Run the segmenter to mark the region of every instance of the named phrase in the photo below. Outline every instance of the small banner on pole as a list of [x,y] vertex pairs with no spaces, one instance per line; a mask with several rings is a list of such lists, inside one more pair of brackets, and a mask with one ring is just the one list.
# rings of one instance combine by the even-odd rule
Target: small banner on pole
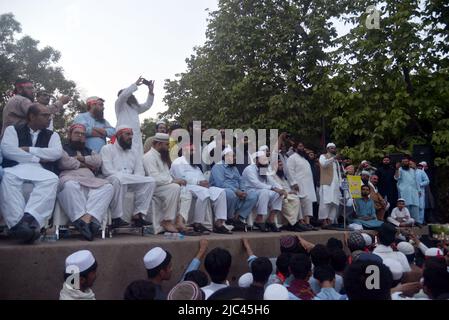
[[349,185],[349,191],[353,199],[361,198],[361,191],[362,181],[360,176],[356,176],[348,175],[347,178]]

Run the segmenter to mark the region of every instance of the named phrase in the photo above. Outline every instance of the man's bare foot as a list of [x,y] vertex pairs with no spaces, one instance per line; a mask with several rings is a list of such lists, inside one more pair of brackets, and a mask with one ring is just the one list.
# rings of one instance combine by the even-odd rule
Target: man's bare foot
[[171,221],[164,221],[161,223],[161,227],[167,232],[174,233],[178,233],[179,230],[175,226]]

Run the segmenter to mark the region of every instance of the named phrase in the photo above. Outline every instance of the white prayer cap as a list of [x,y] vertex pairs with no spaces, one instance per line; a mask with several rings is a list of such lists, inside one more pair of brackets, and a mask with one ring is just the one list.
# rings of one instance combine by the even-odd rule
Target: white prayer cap
[[258,151],[252,154],[252,158],[255,159],[259,157],[267,155],[264,153],[266,152],[260,151]]
[[405,202],[405,199],[401,198],[400,198],[396,201],[399,202],[400,201]]
[[423,161],[424,162],[420,162],[419,165],[421,165],[425,167],[429,166],[427,164],[427,162]]
[[156,133],[155,137],[154,137],[153,141],[164,142],[169,142],[169,135],[165,133]]
[[245,273],[239,278],[238,282],[238,286],[242,288],[246,288],[250,287],[254,280],[253,281],[253,277],[252,273]]
[[156,122],[156,126],[160,125],[161,124],[165,124],[163,125],[167,124],[164,122],[166,121],[160,120]]
[[328,143],[326,147],[327,148],[331,148],[332,147],[336,148],[336,145],[333,143]]
[[166,251],[159,247],[156,247],[152,249],[144,256],[144,264],[146,269],[149,270],[153,269],[157,267],[163,263],[167,256],[167,255]]
[[366,175],[371,176],[370,172],[369,172],[365,170],[364,169],[361,173],[361,175]]
[[226,147],[222,152],[222,156],[224,156],[231,152],[233,152],[233,149],[229,147]]
[[80,273],[87,270],[88,269],[94,265],[95,261],[95,259],[93,255],[90,251],[86,250],[82,250],[74,253],[67,257],[65,261],[66,273],[71,273],[68,268],[75,266],[78,268]]
[[361,163],[361,164],[365,164],[369,162],[367,160],[363,160]]
[[428,248],[430,249],[426,250],[425,255],[427,257],[437,257],[441,258],[445,256],[444,255],[442,250],[438,248]]
[[264,145],[260,147],[259,150],[260,151],[265,151],[269,150],[269,147],[266,145]]
[[402,278],[403,274],[403,269],[401,264],[396,260],[389,258],[385,258],[387,259],[383,259],[383,264],[387,266],[390,270],[393,276],[393,280],[399,280]]
[[415,249],[414,249],[413,245],[408,242],[404,241],[401,241],[397,246],[398,251],[403,253],[405,255],[410,255],[415,253]]
[[365,233],[362,233],[362,237],[364,238],[365,242],[365,246],[371,246],[372,244],[372,240],[371,236]]
[[289,296],[288,291],[286,287],[280,284],[272,284],[266,287],[264,294],[264,300],[289,300]]

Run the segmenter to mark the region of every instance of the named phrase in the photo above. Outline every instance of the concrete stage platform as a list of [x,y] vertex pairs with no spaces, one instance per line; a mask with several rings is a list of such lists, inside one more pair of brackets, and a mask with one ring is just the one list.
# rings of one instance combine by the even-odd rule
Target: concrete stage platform
[[[167,240],[161,235],[142,236],[131,234],[119,234],[105,240],[99,239],[89,243],[75,236],[55,242],[42,242],[32,245],[20,245],[8,239],[0,238],[0,299],[58,299],[63,280],[64,264],[65,258],[75,251],[85,249],[91,250],[98,261],[97,279],[93,288],[97,299],[122,299],[126,286],[133,281],[146,278],[146,272],[143,265],[143,257],[148,250],[156,246],[160,246],[170,252],[173,256],[173,276],[164,289],[170,288],[179,281],[182,274],[198,250],[200,237],[187,237],[182,240]],[[279,237],[289,234],[299,234],[288,232],[277,233],[243,232],[238,232],[231,235],[219,235],[213,234],[203,237],[209,240],[209,250],[219,246],[230,251],[233,259],[231,271],[229,277],[231,284],[235,284],[241,274],[249,271],[246,261],[247,257],[241,242],[242,237],[248,238],[255,254],[261,256],[273,257],[279,255]],[[323,230],[299,233],[305,239],[314,243],[326,243],[331,236],[343,241],[344,233],[338,231]]]

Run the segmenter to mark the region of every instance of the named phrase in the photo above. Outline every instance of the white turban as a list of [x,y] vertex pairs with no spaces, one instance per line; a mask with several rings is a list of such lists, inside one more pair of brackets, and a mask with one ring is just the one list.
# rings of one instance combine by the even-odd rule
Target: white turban
[[233,152],[233,149],[229,147],[226,147],[222,152],[222,156],[224,156],[231,152]]
[[336,148],[336,145],[333,143],[328,143],[326,147],[327,148],[333,147]]

